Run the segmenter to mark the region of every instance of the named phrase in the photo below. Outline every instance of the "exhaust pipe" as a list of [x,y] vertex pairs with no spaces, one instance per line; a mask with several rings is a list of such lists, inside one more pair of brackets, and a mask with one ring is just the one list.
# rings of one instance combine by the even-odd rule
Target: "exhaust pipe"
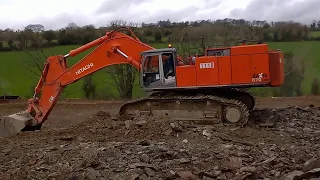
[[4,116],[0,118],[0,137],[11,137],[16,135],[20,132],[24,130],[25,128],[29,126],[33,126],[37,124],[37,121],[31,116],[27,110],[26,111],[22,111],[18,113],[7,116]]

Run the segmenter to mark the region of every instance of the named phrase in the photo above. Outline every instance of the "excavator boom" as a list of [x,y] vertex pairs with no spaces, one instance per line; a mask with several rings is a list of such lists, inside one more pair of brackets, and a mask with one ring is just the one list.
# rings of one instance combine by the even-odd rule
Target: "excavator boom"
[[[0,122],[0,136],[6,137],[15,135],[21,131],[38,130],[45,121],[55,105],[60,94],[67,85],[71,84],[88,75],[100,70],[101,69],[116,64],[130,64],[139,70],[141,69],[140,52],[153,49],[152,47],[145,44],[135,37],[131,30],[123,27],[106,33],[106,35],[79,48],[71,51],[65,56],[60,55],[48,57],[47,62],[45,63],[41,78],[40,78],[36,87],[34,97],[28,100],[28,110],[7,116],[1,117]],[[67,65],[67,58],[74,56],[96,46],[98,46],[91,52],[77,63],[68,69]],[[133,36],[133,37],[117,31],[123,30],[123,29],[128,30]]]

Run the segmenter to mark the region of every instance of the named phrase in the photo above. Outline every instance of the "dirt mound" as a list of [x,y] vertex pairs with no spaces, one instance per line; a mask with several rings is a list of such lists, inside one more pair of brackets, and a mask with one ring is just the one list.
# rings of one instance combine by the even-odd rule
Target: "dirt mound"
[[320,109],[312,106],[306,108],[292,107],[273,109],[257,109],[252,112],[249,123],[245,128],[238,128],[220,124],[208,125],[191,122],[181,122],[158,119],[124,119],[112,116],[104,111],[100,111],[82,123],[68,127],[56,129],[50,129],[40,132],[24,133],[16,137],[0,139],[0,179],[129,179],[246,179],[283,179],[288,176],[300,175],[307,171],[320,167],[320,160],[317,159],[320,154],[318,142],[320,133]]

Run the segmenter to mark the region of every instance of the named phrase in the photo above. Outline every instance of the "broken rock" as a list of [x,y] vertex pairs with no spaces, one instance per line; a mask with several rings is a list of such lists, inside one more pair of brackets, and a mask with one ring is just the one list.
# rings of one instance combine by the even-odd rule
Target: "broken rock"
[[188,163],[190,162],[190,160],[185,158],[180,158],[182,159],[177,159],[175,160],[181,164]]
[[242,165],[242,159],[238,157],[229,157],[229,162],[227,162],[227,168],[230,169],[237,169],[241,167]]
[[302,169],[303,172],[309,171],[316,168],[320,168],[320,159],[316,158],[312,158],[308,160],[304,163],[304,165]]
[[138,126],[144,126],[142,125],[147,124],[147,121],[145,120],[140,120],[142,121],[137,121],[136,124]]
[[142,154],[140,158],[142,162],[148,163],[150,160],[149,156],[146,154]]
[[305,173],[302,174],[294,177],[294,180],[303,180],[308,179],[315,178],[319,179],[320,175],[320,168],[315,168],[317,169],[314,169]]
[[267,127],[271,128],[275,127],[275,122],[266,122],[262,123],[259,123],[259,126],[262,127]]
[[178,174],[177,175],[181,178],[185,180],[198,180],[198,179],[192,172],[188,171],[180,171],[176,173]]
[[150,177],[154,176],[155,174],[155,173],[152,169],[145,167],[147,168],[144,168],[146,174]]
[[285,180],[296,180],[294,178],[297,176],[299,176],[303,174],[303,172],[301,171],[296,170],[292,172],[291,172],[286,176]]
[[136,168],[146,168],[144,167],[155,169],[153,165],[152,164],[144,163],[134,163],[132,164],[131,165],[130,163],[129,168],[133,169]]
[[256,172],[256,168],[254,167],[242,167],[241,169],[240,167],[240,172],[252,172],[250,173]]
[[124,122],[125,124],[126,129],[132,129],[130,128],[134,125],[133,124],[132,120],[127,120]]
[[181,131],[179,132],[183,131],[183,127],[177,123],[170,123],[171,128],[176,131]]
[[111,117],[110,113],[103,111],[98,111],[96,114],[97,117],[106,118],[107,118]]
[[96,178],[101,176],[99,172],[94,170],[93,168],[88,168],[87,171],[87,175],[88,179],[93,180],[98,179]]
[[202,134],[207,137],[210,138],[212,136],[210,132],[207,131],[209,130],[203,130]]
[[163,134],[168,136],[169,135],[173,132],[172,128],[168,129],[163,132]]

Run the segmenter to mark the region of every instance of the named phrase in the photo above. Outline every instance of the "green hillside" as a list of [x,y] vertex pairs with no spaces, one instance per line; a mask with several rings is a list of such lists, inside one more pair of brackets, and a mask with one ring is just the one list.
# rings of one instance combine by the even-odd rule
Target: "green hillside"
[[310,32],[310,36],[314,38],[319,38],[320,36],[320,31],[313,31],[315,32]]
[[320,42],[316,41],[312,42],[313,41],[310,41],[306,42],[276,42],[268,43],[272,49],[281,49],[285,52],[292,51],[297,59],[300,60],[305,60],[306,64],[305,75],[304,81],[302,84],[302,89],[305,94],[308,94],[310,91],[310,86],[311,82],[314,77],[319,77],[320,75],[320,52],[319,50],[320,46]]
[[[12,95],[19,95],[25,97],[31,97],[32,91],[38,80],[33,74],[22,66],[23,63],[24,65],[33,60],[24,52],[17,52],[0,52],[0,59],[1,63],[0,70],[0,94],[6,93]],[[309,85],[313,77],[320,75],[320,62],[318,57],[320,57],[320,51],[318,50],[320,46],[320,42],[307,42],[276,42],[268,43],[272,49],[281,49],[284,51],[293,51],[298,58],[306,58],[308,65],[305,76],[305,80],[303,84],[303,92],[308,93],[310,88]],[[106,84],[107,81],[110,82],[110,78],[102,70],[94,75],[94,80],[97,85],[97,90],[99,94],[106,92],[116,93],[116,88]],[[79,98],[83,97],[81,86],[83,81],[81,80],[71,85],[67,89],[67,94],[64,94],[65,97],[75,98]],[[58,46],[56,47],[44,49],[44,52],[47,56],[61,54],[67,54],[71,50],[79,46]],[[87,53],[85,53],[73,58],[69,58],[68,65],[72,65],[83,57]],[[137,84],[134,93],[135,98],[143,94]],[[153,47],[158,48],[167,47],[167,43],[163,44],[151,44]],[[34,51],[32,54],[36,54]]]

